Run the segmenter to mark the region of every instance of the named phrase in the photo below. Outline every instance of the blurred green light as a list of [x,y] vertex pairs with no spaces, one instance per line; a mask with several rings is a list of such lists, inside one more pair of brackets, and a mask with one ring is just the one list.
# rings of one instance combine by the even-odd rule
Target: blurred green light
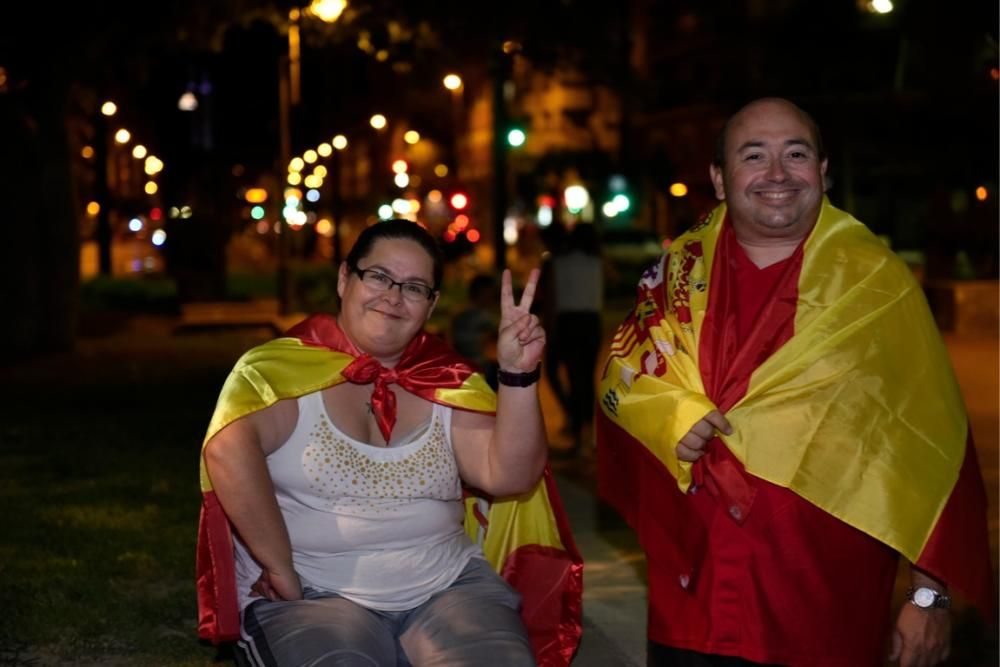
[[513,128],[507,132],[507,143],[512,147],[520,147],[526,142],[526,135],[524,131],[519,128]]
[[265,212],[263,207],[259,205],[256,205],[251,208],[251,217],[255,220],[260,220],[264,218]]

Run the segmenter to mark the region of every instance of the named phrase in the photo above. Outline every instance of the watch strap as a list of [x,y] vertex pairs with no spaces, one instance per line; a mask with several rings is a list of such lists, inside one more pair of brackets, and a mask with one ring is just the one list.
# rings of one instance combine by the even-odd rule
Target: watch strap
[[498,369],[497,374],[497,380],[501,385],[516,387],[526,387],[535,383],[540,379],[541,373],[541,364],[539,363],[533,371],[527,372],[509,372],[502,369]]

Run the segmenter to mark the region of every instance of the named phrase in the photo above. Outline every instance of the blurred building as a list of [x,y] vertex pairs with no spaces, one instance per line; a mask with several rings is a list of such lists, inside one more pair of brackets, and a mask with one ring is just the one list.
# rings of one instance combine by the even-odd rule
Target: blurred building
[[[997,82],[997,7],[994,2],[951,8],[911,0],[820,3],[797,0],[708,3],[633,1],[630,97],[635,100],[627,139],[646,179],[644,191],[652,194],[649,210],[653,227],[670,236],[686,226],[713,201],[707,171],[715,137],[729,113],[755,97],[774,95],[791,98],[817,118],[830,158],[831,200],[852,212],[934,278],[997,277]],[[687,203],[666,194],[669,181],[689,184]]]

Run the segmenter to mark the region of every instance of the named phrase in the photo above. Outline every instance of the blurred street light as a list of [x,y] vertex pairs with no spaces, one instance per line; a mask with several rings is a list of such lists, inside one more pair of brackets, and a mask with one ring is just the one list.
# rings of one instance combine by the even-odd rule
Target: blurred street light
[[126,128],[121,128],[116,131],[114,138],[116,142],[120,144],[124,144],[128,143],[131,138],[131,134]]
[[179,97],[177,105],[179,110],[189,112],[197,110],[198,106],[198,100],[192,91],[186,91]]
[[890,13],[894,10],[894,6],[891,0],[863,0],[863,2],[859,2],[859,4],[863,4],[864,9],[871,13],[880,14],[886,14]]
[[448,90],[455,91],[461,89],[463,82],[460,76],[454,73],[450,73],[443,78],[443,84]]
[[576,214],[581,212],[587,205],[590,201],[589,193],[586,188],[581,185],[571,185],[564,189],[564,200],[568,210],[572,213]]
[[387,124],[387,120],[385,116],[381,114],[375,114],[371,116],[369,123],[372,127],[377,130],[381,130],[385,128]]
[[308,12],[325,22],[331,23],[337,20],[347,6],[346,0],[313,0],[308,8]]
[[[297,8],[288,12],[287,28],[288,52],[282,59],[279,71],[280,156],[279,179],[281,170],[290,170],[286,178],[289,185],[296,185],[302,180],[298,170],[291,170],[293,141],[292,137],[293,113],[301,101],[300,24],[302,13]],[[281,222],[284,218],[280,216],[275,228],[278,232],[277,273],[277,289],[280,314],[288,314],[291,300],[291,286],[288,266],[290,248],[288,234],[281,233]],[[340,17],[347,4],[344,0],[313,0],[305,13],[328,23],[333,23]]]
[[103,116],[109,117],[113,116],[117,111],[117,107],[115,103],[110,101],[107,101],[102,104],[101,108],[101,112]]

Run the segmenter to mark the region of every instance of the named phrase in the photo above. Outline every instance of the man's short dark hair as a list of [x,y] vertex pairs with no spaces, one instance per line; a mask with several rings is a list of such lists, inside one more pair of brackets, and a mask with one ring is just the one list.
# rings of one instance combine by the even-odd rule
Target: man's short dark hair
[[826,159],[825,149],[819,127],[811,115],[793,102],[783,98],[759,98],[744,105],[738,110],[729,116],[720,132],[716,137],[713,164],[721,169],[725,164],[726,141],[729,129],[734,118],[750,105],[767,100],[780,101],[791,106],[801,115],[812,135],[819,161]]

